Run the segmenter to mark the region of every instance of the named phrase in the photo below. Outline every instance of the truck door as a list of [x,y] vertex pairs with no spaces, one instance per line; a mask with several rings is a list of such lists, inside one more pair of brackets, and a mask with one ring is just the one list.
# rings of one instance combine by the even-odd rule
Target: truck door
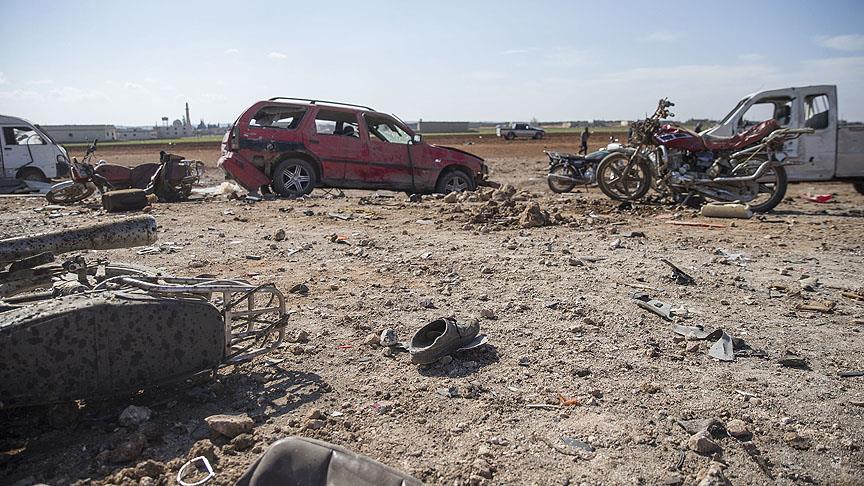
[[836,89],[828,86],[818,86],[799,89],[797,98],[800,102],[800,126],[814,129],[815,133],[811,135],[803,135],[798,140],[798,149],[797,160],[800,164],[787,167],[791,180],[828,180],[834,177],[836,168],[837,138],[837,132],[838,122]]

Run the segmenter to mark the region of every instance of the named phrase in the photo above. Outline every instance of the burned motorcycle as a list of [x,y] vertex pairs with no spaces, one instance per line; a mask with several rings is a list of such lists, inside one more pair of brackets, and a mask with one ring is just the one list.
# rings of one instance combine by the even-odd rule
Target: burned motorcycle
[[160,162],[143,164],[131,168],[99,161],[95,166],[90,164],[98,142],[94,141],[88,148],[81,163],[74,157],[71,166],[71,180],[62,182],[53,186],[46,195],[46,199],[53,204],[69,204],[83,200],[98,190],[100,194],[114,190],[135,188],[144,190],[149,194],[155,194],[162,202],[174,202],[185,200],[191,193],[193,184],[197,183],[202,172],[203,164],[199,161],[187,160],[180,156],[160,151]]
[[670,196],[678,202],[684,203],[701,197],[721,201],[735,201],[748,203],[753,212],[768,212],[783,200],[788,184],[783,162],[787,158],[783,150],[785,142],[814,131],[808,128],[784,129],[773,119],[765,121],[731,137],[719,137],[699,134],[673,124],[662,124],[661,121],[675,115],[668,111],[674,104],[663,98],[652,116],[633,125],[633,146],[626,146],[606,156],[597,168],[598,185],[603,193],[616,200],[636,200],[644,197],[652,186],[657,192]]
[[593,152],[583,156],[578,154],[549,151],[543,151],[549,158],[549,165],[547,177],[547,184],[554,193],[564,193],[572,191],[576,185],[592,185],[596,183],[596,166],[613,150],[618,150],[622,146],[615,140],[611,140],[605,149]]

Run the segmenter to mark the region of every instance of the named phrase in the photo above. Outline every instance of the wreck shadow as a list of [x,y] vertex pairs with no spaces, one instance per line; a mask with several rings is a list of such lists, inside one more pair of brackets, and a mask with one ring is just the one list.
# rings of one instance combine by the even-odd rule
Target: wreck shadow
[[864,218],[864,212],[856,211],[861,213],[859,214],[850,214],[850,211],[840,212],[835,213],[830,211],[826,208],[822,209],[805,210],[795,209],[779,209],[774,208],[768,215],[769,216],[825,216],[849,218]]
[[[259,426],[269,419],[285,415],[308,403],[316,401],[331,388],[318,374],[288,369],[272,365],[263,372],[260,364],[249,370],[240,368],[221,375],[202,374],[180,383],[159,386],[137,393],[90,401],[80,409],[75,403],[4,410],[0,411],[0,444],[4,453],[0,458],[0,484],[10,484],[21,478],[33,477],[48,480],[58,477],[77,478],[82,475],[74,463],[67,467],[56,465],[48,472],[43,467],[55,458],[74,450],[92,450],[94,455],[89,461],[93,467],[86,475],[93,480],[103,480],[121,469],[132,467],[145,457],[136,458],[129,462],[103,463],[100,467],[94,453],[101,448],[112,447],[141,432],[147,436],[147,458],[165,462],[189,450],[199,439],[210,439],[218,448],[230,441],[210,430],[204,419],[213,414],[248,414]],[[155,412],[152,418],[140,426],[124,428],[118,422],[119,415],[130,404],[151,408]]]
[[[479,348],[458,352],[453,355],[454,359],[450,364],[443,365],[438,362],[428,366],[419,368],[419,372],[422,376],[431,377],[440,377],[463,378],[474,374],[481,369],[485,367],[499,362],[500,358],[497,348],[493,345],[487,343]],[[474,367],[463,367],[463,363],[473,361],[478,364]]]

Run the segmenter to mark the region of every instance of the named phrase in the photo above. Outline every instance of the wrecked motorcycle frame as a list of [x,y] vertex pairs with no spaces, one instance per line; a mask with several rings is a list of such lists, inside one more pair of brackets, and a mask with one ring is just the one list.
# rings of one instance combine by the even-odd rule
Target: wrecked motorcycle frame
[[735,201],[748,203],[754,212],[768,212],[781,202],[787,189],[787,179],[783,164],[786,157],[783,151],[784,143],[805,134],[814,132],[810,128],[779,129],[775,120],[768,120],[732,137],[716,137],[701,135],[673,124],[661,124],[661,120],[674,116],[668,109],[675,104],[661,98],[653,115],[634,124],[634,145],[625,146],[605,157],[597,168],[597,181],[600,188],[608,197],[619,200],[636,200],[644,197],[651,188],[684,204],[695,196],[720,201]]
[[285,296],[272,284],[254,285],[238,279],[186,278],[161,275],[158,271],[102,261],[89,263],[80,255],[57,264],[53,253],[90,248],[118,248],[152,243],[155,239],[155,221],[150,215],[68,232],[58,232],[30,237],[30,250],[26,246],[27,238],[0,239],[0,260],[8,262],[0,270],[0,408],[35,405],[112,396],[177,381],[224,366],[245,362],[280,345],[284,339],[284,328],[292,312],[287,310]]

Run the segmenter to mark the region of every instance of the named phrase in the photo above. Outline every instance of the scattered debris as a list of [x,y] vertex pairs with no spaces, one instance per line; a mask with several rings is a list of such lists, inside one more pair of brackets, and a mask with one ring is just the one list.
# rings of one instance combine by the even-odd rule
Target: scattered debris
[[126,427],[138,426],[150,419],[152,415],[152,410],[146,407],[142,407],[133,405],[130,405],[120,414],[119,419],[120,424]]
[[730,227],[727,225],[714,224],[708,223],[694,222],[686,221],[675,220],[666,222],[669,224],[682,226],[697,227],[701,227],[715,229],[724,229]]
[[864,376],[864,371],[860,371],[854,370],[856,371],[843,371],[839,373],[839,376],[844,378],[857,377]]
[[710,203],[702,206],[700,213],[703,217],[726,218],[749,219],[754,215],[747,204],[733,203]]
[[594,452],[595,448],[588,443],[577,439],[566,436],[562,436],[561,439],[563,443],[573,448],[580,449],[587,452]]
[[400,344],[396,330],[387,328],[382,332],[379,339],[380,345],[384,347],[391,347],[396,346]]
[[779,359],[777,363],[784,367],[798,369],[806,370],[810,370],[810,366],[804,358],[797,355],[797,354],[787,351],[783,358]]
[[431,322],[417,331],[410,341],[409,350],[414,364],[428,364],[433,363],[443,356],[449,355],[474,343],[478,335],[480,327],[478,321],[473,320],[465,324],[458,324],[453,317],[442,317]]
[[706,455],[722,450],[720,446],[715,442],[707,431],[701,431],[688,438],[687,445],[689,449],[699,454]]
[[233,438],[241,434],[253,432],[254,422],[247,414],[233,415],[221,414],[219,415],[213,415],[205,418],[207,425],[213,430],[229,438]]
[[[187,462],[181,467],[177,474],[177,482],[182,486],[198,486],[205,483],[215,476],[215,473],[207,457],[202,456],[198,456]],[[188,468],[194,465],[198,471],[203,471],[207,474],[202,478],[195,477],[191,478],[186,477],[190,474]]]
[[580,399],[574,398],[568,398],[563,395],[559,393],[557,397],[559,401],[560,406],[566,407],[573,406],[577,406],[581,405]]
[[829,194],[823,194],[813,195],[809,193],[805,193],[804,198],[809,201],[819,203],[827,203],[833,201],[833,195]]
[[726,332],[722,332],[720,337],[711,347],[708,352],[709,356],[722,361],[734,361],[735,357],[732,339]]
[[828,300],[823,300],[819,301],[809,301],[805,303],[797,305],[797,310],[810,311],[825,313],[832,313],[836,306],[836,302]]
[[636,298],[636,302],[638,306],[650,311],[667,320],[667,321],[671,321],[674,314],[672,306],[661,301],[652,299],[643,294],[644,298]]
[[665,258],[660,260],[671,268],[673,272],[672,277],[678,285],[690,285],[695,283],[695,279],[682,270],[677,266]]

